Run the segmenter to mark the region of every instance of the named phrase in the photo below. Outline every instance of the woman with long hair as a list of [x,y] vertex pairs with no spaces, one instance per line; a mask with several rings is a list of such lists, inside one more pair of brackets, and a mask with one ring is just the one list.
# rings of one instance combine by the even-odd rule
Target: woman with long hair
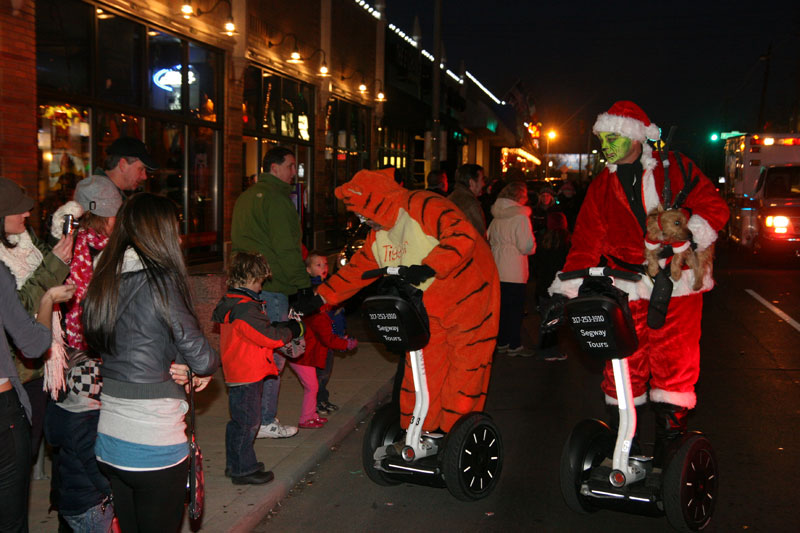
[[195,375],[194,382],[197,391],[204,389],[221,362],[219,356],[204,337],[191,303],[188,277],[180,247],[176,212],[173,204],[166,198],[141,192],[129,198],[118,215],[114,231],[98,261],[84,301],[84,335],[89,347],[101,356],[103,385],[95,453],[102,472],[110,479],[115,508],[123,532],[177,531],[180,526],[185,499],[189,449],[185,431],[184,415],[187,410],[184,390],[171,378],[170,371],[173,362],[187,365]]
[[[6,331],[17,350],[17,355],[33,358],[41,356],[51,345],[51,317],[54,304],[68,300],[74,294],[75,286],[61,285],[67,268],[63,260],[44,246],[37,247],[38,240],[28,233],[25,222],[34,203],[15,182],[0,176],[0,331]],[[18,373],[6,335],[0,333],[0,502],[0,531],[27,531],[28,490],[32,457],[32,432],[31,421],[34,417],[31,401]],[[66,259],[69,253],[64,243],[59,249]],[[37,315],[40,324],[36,324],[33,315]]]

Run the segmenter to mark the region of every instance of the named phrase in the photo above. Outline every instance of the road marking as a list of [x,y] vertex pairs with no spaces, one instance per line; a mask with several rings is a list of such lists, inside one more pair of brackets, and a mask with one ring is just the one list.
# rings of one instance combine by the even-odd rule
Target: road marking
[[779,317],[798,331],[800,331],[800,324],[785,313],[777,307],[772,304],[766,300],[753,290],[749,289],[745,289],[745,291]]

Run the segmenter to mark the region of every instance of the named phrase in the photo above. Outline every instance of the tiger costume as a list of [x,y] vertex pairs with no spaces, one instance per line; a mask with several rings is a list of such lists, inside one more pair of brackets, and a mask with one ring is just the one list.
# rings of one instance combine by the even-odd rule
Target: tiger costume
[[[463,414],[482,410],[485,402],[499,322],[500,293],[498,272],[489,246],[459,210],[446,198],[427,191],[407,191],[393,180],[393,168],[380,171],[360,170],[352,180],[336,188],[335,194],[349,210],[380,224],[381,229],[371,231],[363,248],[355,254],[348,264],[333,275],[319,287],[318,293],[325,301],[334,305],[350,297],[374,280],[361,280],[361,274],[366,271],[387,266],[427,265],[435,271],[434,277],[417,286],[424,291],[423,302],[429,316],[431,336],[429,345],[422,349],[431,404],[422,429],[448,431]],[[401,425],[407,429],[413,410],[415,395],[408,354],[400,398]]]

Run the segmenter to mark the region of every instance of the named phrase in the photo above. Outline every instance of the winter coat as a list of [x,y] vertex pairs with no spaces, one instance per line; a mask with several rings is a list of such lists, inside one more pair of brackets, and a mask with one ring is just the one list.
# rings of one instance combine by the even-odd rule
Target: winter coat
[[533,254],[536,248],[536,243],[533,233],[530,220],[531,208],[508,198],[498,198],[492,208],[493,219],[488,230],[488,237],[494,259],[497,266],[501,282],[512,283],[526,283],[529,277],[528,262],[527,256]]
[[111,495],[111,488],[108,479],[99,471],[94,450],[100,410],[92,410],[75,413],[61,408],[54,402],[50,402],[47,407],[45,434],[48,443],[58,450],[59,496],[58,509],[61,514],[68,516],[78,515],[99,504],[107,497]]
[[239,196],[234,207],[231,224],[232,251],[260,252],[267,260],[272,272],[272,278],[264,282],[262,290],[290,295],[294,295],[300,289],[309,287],[309,279],[302,256],[301,247],[301,228],[299,216],[290,196],[293,187],[269,173],[260,174],[259,180]]
[[476,229],[480,235],[486,236],[486,222],[480,202],[468,188],[462,184],[456,183],[454,188],[448,199],[456,205],[463,213],[469,221]]
[[306,348],[305,352],[302,356],[295,360],[296,363],[319,368],[325,368],[328,350],[343,351],[347,351],[347,339],[341,337],[334,334],[332,319],[324,307],[321,311],[303,318],[306,330],[305,335]]
[[220,345],[223,371],[226,383],[253,383],[261,380],[270,375],[277,375],[278,371],[273,358],[273,350],[290,341],[292,337],[290,330],[282,326],[273,326],[265,313],[261,302],[245,289],[230,289],[221,299],[212,313],[212,320],[220,325]]
[[[616,171],[617,165],[609,165],[591,183],[579,213],[572,239],[572,245],[563,271],[578,270],[599,265],[604,256],[613,268],[627,269],[624,265],[617,264],[616,259],[635,265],[643,265],[645,261],[644,229],[633,212]],[[668,171],[673,197],[684,187],[684,180],[677,157],[680,157],[683,168],[694,167],[694,175],[700,178],[682,206],[692,212],[688,225],[698,250],[705,249],[716,241],[718,233],[725,225],[729,216],[728,206],[717,192],[713,183],[706,177],[683,155],[670,152]],[[641,159],[643,169],[642,194],[645,214],[653,211],[661,203],[665,174],[659,153],[644,144]],[[684,270],[681,279],[673,284],[672,296],[681,296],[710,290],[714,284],[710,269],[705,275],[700,291],[693,290],[694,274],[692,270]],[[654,285],[648,276],[643,276],[640,281],[634,282],[617,279],[615,285],[627,293],[630,300],[649,299]],[[576,296],[583,279],[562,281],[556,278],[548,291],[552,294],[557,293],[572,297]]]
[[149,385],[160,390],[154,394],[146,392],[146,397],[184,397],[183,388],[174,383],[169,373],[171,362],[187,364],[195,374],[212,375],[220,365],[219,355],[208,342],[196,318],[186,306],[183,298],[175,284],[167,279],[170,325],[165,324],[154,305],[158,292],[148,281],[146,273],[135,252],[129,248],[125,253],[122,277],[119,286],[117,319],[111,353],[101,353],[103,364],[101,372],[104,379],[104,392],[108,390],[107,378],[120,382]]

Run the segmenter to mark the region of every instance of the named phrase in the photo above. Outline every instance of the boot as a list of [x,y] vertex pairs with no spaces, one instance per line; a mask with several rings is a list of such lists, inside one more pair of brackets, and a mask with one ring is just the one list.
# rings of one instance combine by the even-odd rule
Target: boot
[[652,403],[655,414],[655,433],[654,456],[654,465],[659,467],[663,465],[666,453],[670,444],[686,433],[687,418],[689,410],[688,408],[666,403]]

